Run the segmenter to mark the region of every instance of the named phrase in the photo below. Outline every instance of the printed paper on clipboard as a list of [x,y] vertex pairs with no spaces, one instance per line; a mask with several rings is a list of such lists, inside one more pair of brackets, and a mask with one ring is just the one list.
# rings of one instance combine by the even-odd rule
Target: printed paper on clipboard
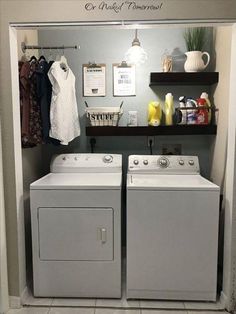
[[101,96],[105,96],[106,94],[106,78],[105,71],[106,73],[106,68],[105,64],[84,64],[83,67],[83,96],[96,97]]
[[113,67],[113,80],[114,96],[135,96],[136,93],[135,88],[135,65],[128,65],[122,61],[121,65],[114,64]]

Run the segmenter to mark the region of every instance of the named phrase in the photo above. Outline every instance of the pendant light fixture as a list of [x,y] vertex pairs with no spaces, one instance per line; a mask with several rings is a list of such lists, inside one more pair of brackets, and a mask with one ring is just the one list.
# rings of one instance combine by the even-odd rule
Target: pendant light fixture
[[128,63],[134,64],[138,65],[144,63],[147,59],[147,54],[143,48],[141,47],[140,42],[137,36],[137,28],[135,31],[135,37],[132,43],[132,45],[128,50],[125,55],[125,61]]

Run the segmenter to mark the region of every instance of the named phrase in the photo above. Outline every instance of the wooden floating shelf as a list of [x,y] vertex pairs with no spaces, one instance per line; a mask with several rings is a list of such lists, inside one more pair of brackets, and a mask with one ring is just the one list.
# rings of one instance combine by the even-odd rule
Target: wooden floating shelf
[[164,85],[212,85],[218,83],[219,77],[219,73],[217,72],[151,72],[150,75],[150,82],[149,86]]
[[96,136],[147,136],[170,135],[215,135],[217,132],[217,125],[174,125],[172,126],[162,126],[154,127],[148,126],[126,127],[122,126],[118,127],[114,126],[90,126],[86,127],[86,135],[95,137]]

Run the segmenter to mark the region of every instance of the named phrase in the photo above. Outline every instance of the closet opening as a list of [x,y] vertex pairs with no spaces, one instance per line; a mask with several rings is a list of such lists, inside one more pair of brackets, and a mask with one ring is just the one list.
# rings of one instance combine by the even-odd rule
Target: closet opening
[[[227,136],[230,126],[232,132],[234,125],[231,120],[235,113],[228,120],[228,113],[232,111],[232,100],[233,86],[231,69],[235,63],[231,55],[231,49],[235,49],[236,35],[234,26],[221,23],[207,24],[209,23],[167,24],[144,23],[125,25],[119,22],[112,23],[81,23],[81,25],[36,25],[14,25],[10,26],[11,54],[11,65],[13,89],[15,132],[15,153],[17,157],[19,166],[17,170],[21,179],[19,183],[19,196],[23,197],[22,212],[19,223],[24,229],[19,229],[19,235],[20,249],[22,258],[20,262],[23,281],[27,278],[26,283],[27,288],[22,298],[22,303],[34,302],[33,298],[28,296],[32,294],[32,255],[29,184],[50,171],[50,161],[55,154],[74,153],[87,153],[91,151],[91,138],[86,136],[85,131],[88,122],[85,113],[85,100],[92,106],[117,106],[122,99],[124,112],[118,125],[126,126],[128,119],[128,111],[137,111],[139,125],[147,125],[147,107],[149,102],[158,98],[163,100],[166,93],[172,92],[177,106],[178,96],[185,95],[196,99],[203,92],[207,92],[216,106],[219,110],[217,125],[217,136],[211,135],[204,136],[198,135],[193,138],[189,135],[163,136],[155,137],[154,154],[162,154],[163,146],[176,144],[181,145],[183,155],[199,155],[202,175],[220,186],[223,200],[220,211],[219,255],[218,270],[218,300],[216,306],[222,308],[233,306],[227,294],[229,291],[228,286],[231,280],[230,262],[233,258],[233,252],[224,251],[224,247],[230,245],[230,236],[232,225],[229,217],[227,199],[231,192],[225,188],[232,178],[226,176],[230,164],[235,162],[227,151]],[[37,61],[43,56],[48,62],[64,57],[76,78],[76,93],[80,122],[81,134],[67,145],[56,145],[52,143],[43,144],[39,141],[34,145],[22,148],[22,141],[21,132],[22,124],[19,97],[18,61],[30,60],[33,55]],[[184,53],[186,49],[183,35],[186,28],[197,26],[206,26],[208,37],[205,49],[210,52],[211,59],[207,71],[219,72],[219,83],[211,86],[179,86],[149,87],[150,72],[161,72],[163,55],[168,53],[172,58],[174,72],[184,71]],[[142,46],[148,54],[148,62],[136,68],[136,97],[119,97],[113,95],[113,64],[120,64],[124,59],[125,53],[131,45],[136,27]],[[123,155],[123,182],[127,171],[127,159],[130,154],[150,154],[146,136],[125,137],[106,136],[108,137],[95,137],[93,151],[97,153],[119,153]],[[83,97],[83,65],[93,63],[106,64],[106,97]],[[126,243],[125,226],[125,202],[123,206],[122,241],[123,252],[125,252]],[[31,46],[39,46],[43,49],[27,49],[22,52],[22,43]],[[63,46],[76,46],[81,49],[63,49]],[[233,136],[228,137],[228,147],[233,140]],[[62,47],[58,49],[46,49],[42,47]],[[205,305],[204,309],[209,309],[209,304]],[[225,48],[221,43],[224,38]],[[230,61],[225,65],[225,59]]]

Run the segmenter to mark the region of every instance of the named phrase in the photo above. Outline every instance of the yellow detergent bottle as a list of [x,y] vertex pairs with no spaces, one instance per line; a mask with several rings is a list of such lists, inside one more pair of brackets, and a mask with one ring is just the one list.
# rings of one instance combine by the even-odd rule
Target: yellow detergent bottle
[[148,124],[151,126],[159,126],[161,122],[162,113],[162,109],[161,104],[159,101],[151,101],[148,106]]
[[165,124],[168,125],[172,125],[173,123],[174,106],[174,104],[173,95],[171,93],[167,93],[169,94],[166,94],[165,99]]
[[203,92],[200,97],[200,98],[204,98],[206,101],[208,108],[209,108],[208,113],[208,122],[210,125],[212,115],[211,104],[210,99],[209,101],[208,94],[205,92]]

